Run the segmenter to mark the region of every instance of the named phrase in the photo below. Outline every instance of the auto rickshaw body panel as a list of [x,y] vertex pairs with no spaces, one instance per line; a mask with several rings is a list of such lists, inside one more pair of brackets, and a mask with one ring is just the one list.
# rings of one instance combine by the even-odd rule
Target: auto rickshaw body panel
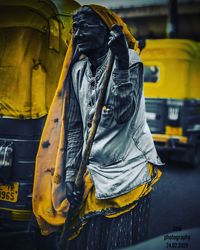
[[146,114],[148,123],[153,134],[153,137],[158,149],[166,153],[168,157],[177,160],[182,160],[196,165],[200,165],[200,43],[193,41],[181,39],[160,39],[156,40],[146,40],[146,46],[142,52],[141,57],[144,64],[144,89],[146,100]]

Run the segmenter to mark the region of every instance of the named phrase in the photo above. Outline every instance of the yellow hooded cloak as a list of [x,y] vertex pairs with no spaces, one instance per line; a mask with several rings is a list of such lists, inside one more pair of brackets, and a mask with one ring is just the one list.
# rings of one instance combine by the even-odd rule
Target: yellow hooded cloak
[[[64,180],[65,172],[65,145],[66,111],[66,102],[69,95],[68,87],[70,83],[70,79],[68,75],[73,54],[73,39],[72,37],[64,62],[57,90],[52,103],[43,132],[36,160],[33,194],[33,210],[43,235],[47,235],[52,232],[59,229],[63,224],[65,220],[67,212],[69,208],[69,204],[66,199],[66,193]],[[150,192],[152,186],[159,178],[161,174],[159,171],[155,172],[150,164],[149,169],[150,173],[154,174],[151,185],[145,184],[133,190],[129,193],[109,200],[97,200],[95,197],[95,190],[89,174],[88,172],[85,176],[85,183],[84,202],[78,217],[84,218],[88,213],[92,214],[96,211],[108,211],[105,209],[109,208],[109,211],[114,211],[103,213],[108,217],[114,217],[131,209],[136,205],[139,198]],[[110,29],[114,23],[122,26],[130,48],[137,50],[138,48],[138,44],[136,40],[131,34],[126,25],[119,16],[104,7],[96,5],[87,5],[93,9],[102,20],[108,27]],[[79,229],[87,222],[83,218],[82,225],[79,221]]]

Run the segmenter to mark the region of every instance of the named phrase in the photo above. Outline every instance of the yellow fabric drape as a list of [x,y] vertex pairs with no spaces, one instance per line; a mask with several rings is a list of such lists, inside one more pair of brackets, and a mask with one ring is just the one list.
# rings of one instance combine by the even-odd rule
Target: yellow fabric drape
[[[52,103],[42,135],[40,144],[36,160],[33,194],[33,210],[43,234],[46,235],[58,229],[64,222],[69,205],[65,197],[66,190],[65,189],[64,177],[65,151],[65,147],[66,115],[66,104],[69,93],[68,91],[68,87],[70,83],[70,78],[68,72],[72,57],[72,51],[73,39],[70,43],[66,56],[63,67],[57,90]],[[122,20],[109,10],[97,5],[91,5],[91,8],[102,18],[104,22],[110,28],[114,24],[118,24],[122,26],[131,47],[137,48],[137,42],[131,35],[126,26],[122,21]],[[88,173],[85,177],[85,188],[84,199],[86,198],[93,185],[93,184]]]
[[[70,241],[77,236],[82,228],[89,218],[91,218],[97,212],[101,212],[105,217],[110,218],[114,218],[129,211],[134,208],[137,204],[139,200],[151,192],[153,186],[159,179],[161,175],[161,171],[153,166],[149,162],[148,168],[150,175],[152,179],[150,183],[146,183],[138,187],[127,193],[115,198],[102,200],[103,199],[96,199],[95,194],[95,190],[94,185],[91,189],[82,207],[78,213],[78,216],[75,216],[74,220],[71,227],[74,232],[70,238]],[[92,180],[87,179],[87,183]]]

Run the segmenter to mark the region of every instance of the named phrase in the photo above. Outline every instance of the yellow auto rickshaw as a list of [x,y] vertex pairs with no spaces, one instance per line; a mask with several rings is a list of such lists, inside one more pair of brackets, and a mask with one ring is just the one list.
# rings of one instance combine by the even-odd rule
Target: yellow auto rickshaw
[[200,43],[194,41],[183,39],[159,39],[157,40],[147,40],[146,45],[141,54],[141,57],[144,64],[144,89],[146,100],[146,112],[147,120],[151,130],[156,145],[159,151],[172,160],[187,162],[199,167],[200,163]]
[[26,228],[32,212],[32,191],[35,161],[38,146],[43,127],[59,78],[63,62],[70,38],[73,11],[79,7],[79,4],[72,0],[45,0],[41,1],[33,0],[0,0],[0,105],[0,213],[1,227],[14,229],[15,228]]

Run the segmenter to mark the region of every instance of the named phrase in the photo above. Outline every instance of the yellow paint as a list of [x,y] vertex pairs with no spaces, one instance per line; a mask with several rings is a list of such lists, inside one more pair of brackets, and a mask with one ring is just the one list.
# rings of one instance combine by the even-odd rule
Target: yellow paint
[[80,6],[77,2],[70,0],[62,0],[40,1],[31,0],[27,1],[20,0],[16,1],[8,0],[0,3],[0,69],[0,84],[1,88],[0,95],[0,115],[6,117],[11,117],[17,119],[33,119],[41,117],[47,114],[57,87],[65,55],[71,36],[70,32],[72,24],[72,12]]
[[148,66],[156,66],[160,67],[160,80],[156,83],[145,82],[144,87],[145,97],[152,98],[170,98],[181,99],[200,98],[199,84],[200,74],[200,43],[189,40],[183,39],[159,39],[155,40],[146,40],[146,46],[141,54],[141,58],[144,64]]
[[178,136],[182,136],[183,132],[183,128],[182,127],[178,127],[166,126],[165,129],[165,134],[167,135],[174,136],[172,135]]
[[152,134],[153,140],[156,142],[161,142],[165,143],[169,141],[171,139],[175,139],[179,140],[179,142],[186,144],[188,142],[188,138],[184,136],[172,136],[164,134]]

